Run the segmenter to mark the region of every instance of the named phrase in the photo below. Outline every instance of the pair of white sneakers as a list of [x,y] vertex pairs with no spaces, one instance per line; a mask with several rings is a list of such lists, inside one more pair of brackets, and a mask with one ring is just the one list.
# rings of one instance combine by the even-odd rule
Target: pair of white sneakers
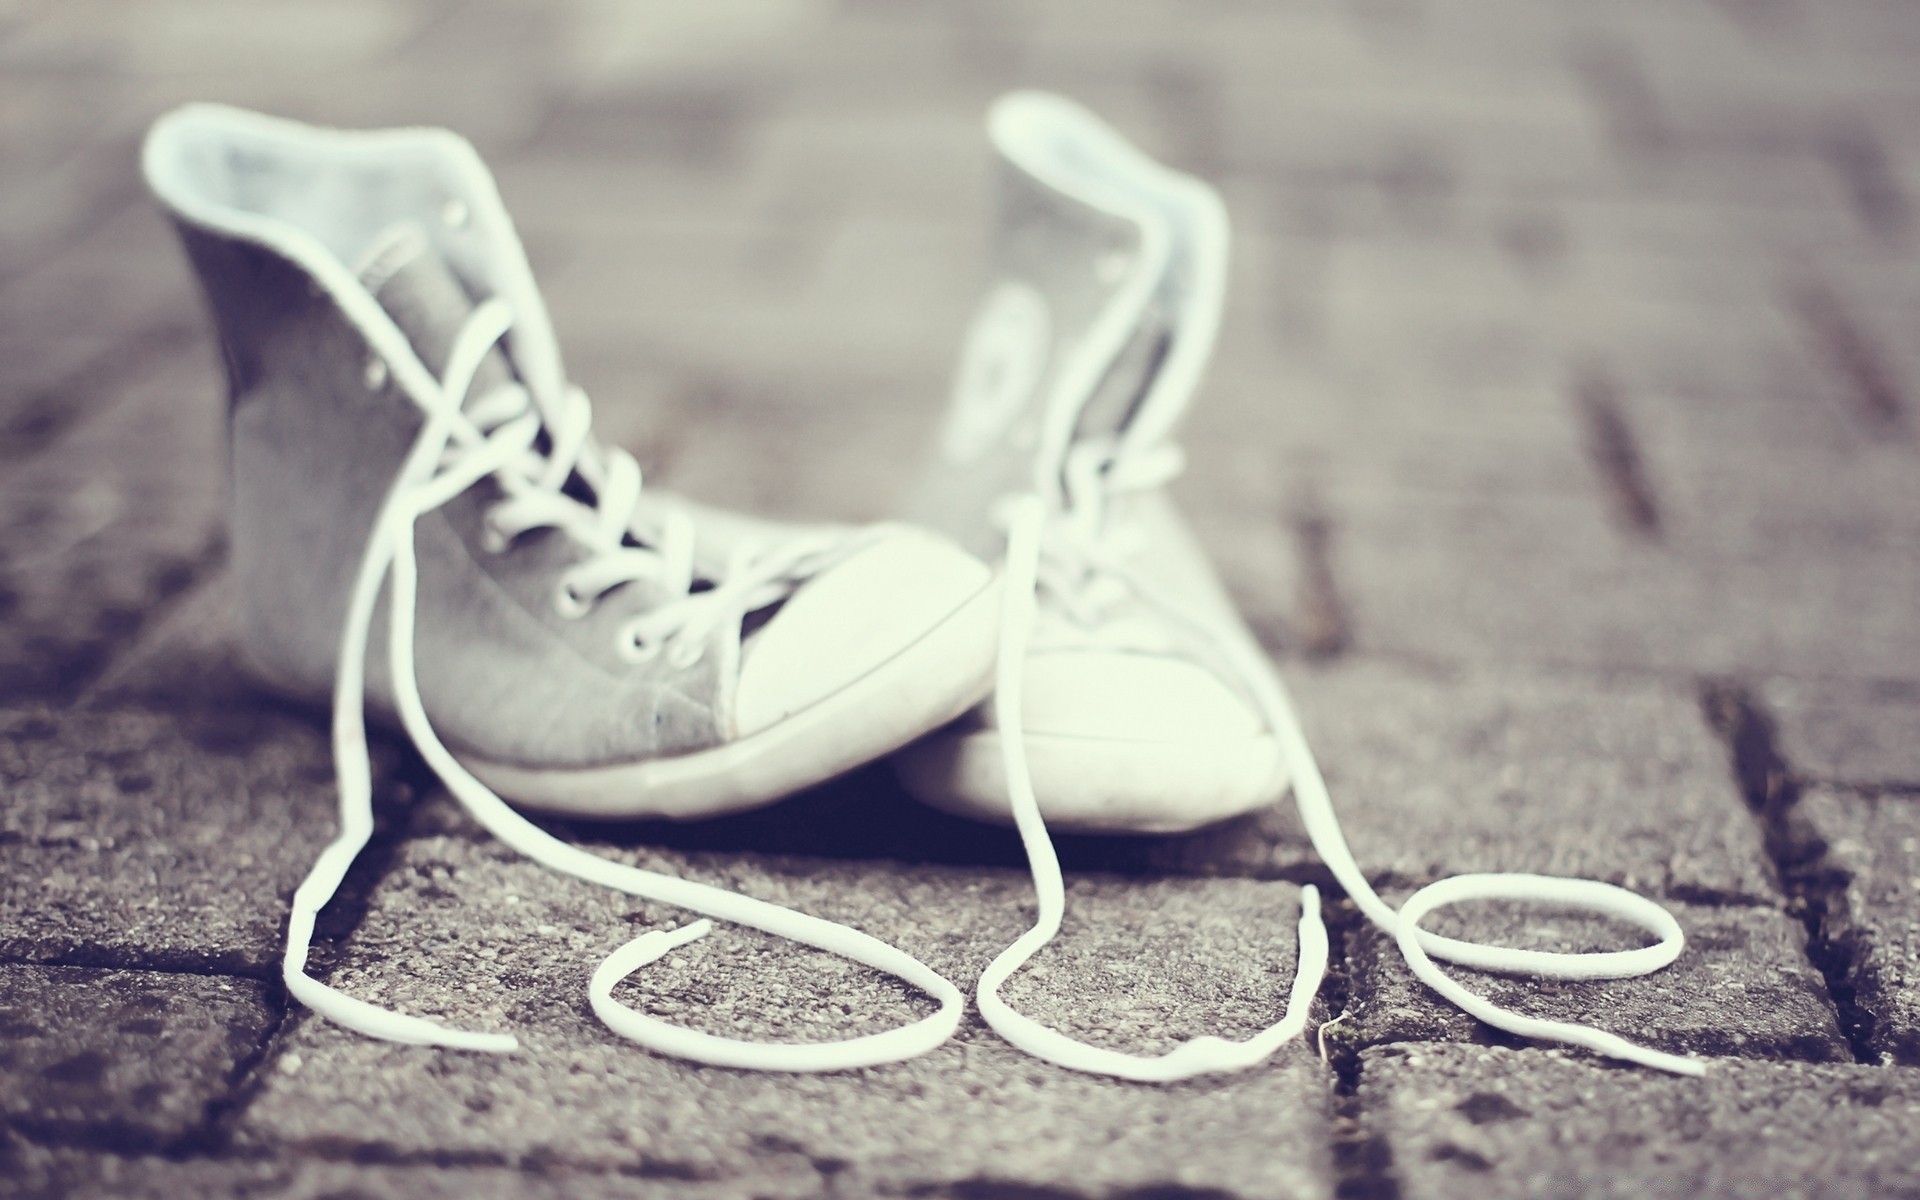
[[[157,121],[143,152],[147,180],[178,229],[212,308],[231,388],[233,561],[245,658],[265,683],[296,695],[332,698],[343,829],[295,896],[284,975],[295,997],[346,1026],[394,1040],[506,1051],[515,1041],[386,1011],[338,992],[305,973],[313,922],[372,831],[365,713],[396,720],[453,794],[493,834],[556,870],[835,952],[902,978],[940,1002],[935,1014],[878,1035],[811,1045],[721,1039],[659,1021],[612,998],[617,981],[711,925],[645,934],[604,961],[589,984],[594,1009],[612,1028],[660,1052],[725,1066],[831,1070],[901,1060],[937,1047],[959,1026],[965,996],[919,960],[858,931],[726,891],[608,861],[551,837],[514,807],[601,818],[700,818],[760,805],[889,753],[912,794],[949,811],[1017,824],[1034,868],[1040,918],[980,979],[975,996],[987,1022],[1021,1048],[1062,1065],[1130,1078],[1167,1079],[1252,1065],[1303,1029],[1328,956],[1314,888],[1304,892],[1299,972],[1281,1020],[1242,1043],[1204,1036],[1154,1058],[1088,1046],[1029,1020],[1000,1000],[999,985],[1059,931],[1065,896],[1046,827],[1151,833],[1191,829],[1279,800],[1291,782],[1317,849],[1363,912],[1395,933],[1422,978],[1495,1025],[1685,1072],[1698,1066],[1578,1026],[1551,1026],[1493,1008],[1439,974],[1428,954],[1483,967],[1590,977],[1645,973],[1680,953],[1680,929],[1658,906],[1606,885],[1524,876],[1461,876],[1421,891],[1398,912],[1376,896],[1352,860],[1286,695],[1163,491],[1182,463],[1171,437],[1210,356],[1224,292],[1228,222],[1212,188],[1154,163],[1085,111],[1059,97],[1017,92],[996,104],[987,123],[1004,176],[995,279],[968,336],[952,407],[909,523],[861,528],[776,524],[705,508],[646,486],[632,457],[594,441],[588,399],[566,381],[547,314],[502,201],[474,149],[445,130],[333,131],[216,106],[190,105]],[[1488,894],[1598,906],[1656,931],[1660,944],[1624,955],[1546,956],[1444,940],[1416,928],[1426,908]]]

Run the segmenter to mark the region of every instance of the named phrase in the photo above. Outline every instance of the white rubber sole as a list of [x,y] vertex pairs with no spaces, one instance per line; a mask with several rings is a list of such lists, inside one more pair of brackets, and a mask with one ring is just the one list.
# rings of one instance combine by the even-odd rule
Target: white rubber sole
[[[1049,827],[1068,832],[1157,834],[1185,832],[1257,809],[1277,800],[1285,791],[1286,777],[1277,743],[1271,736],[1173,743],[1027,734],[1025,746],[1036,795]],[[894,759],[895,769],[906,789],[922,802],[952,814],[1011,825],[1001,734],[994,729],[934,735],[908,748]]]
[[517,806],[576,817],[612,820],[642,818],[701,819],[760,807],[873,760],[954,719],[978,703],[990,689],[1000,616],[1000,582],[998,575],[927,634],[849,686],[770,727],[730,743],[689,754],[587,768],[525,768],[463,755],[459,759],[476,777]]

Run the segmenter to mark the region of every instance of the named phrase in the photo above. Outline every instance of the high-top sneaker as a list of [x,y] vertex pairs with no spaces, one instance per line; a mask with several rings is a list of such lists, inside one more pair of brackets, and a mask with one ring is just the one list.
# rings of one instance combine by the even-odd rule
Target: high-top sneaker
[[[1208,185],[1153,163],[1084,111],[1056,97],[1018,93],[996,104],[988,123],[1003,178],[993,280],[966,340],[938,451],[909,513],[989,558],[1005,549],[1005,514],[995,502],[1009,493],[1031,492],[1044,502],[1038,618],[1023,666],[1027,757],[1046,820],[1064,829],[1152,832],[1190,829],[1270,803],[1284,793],[1287,772],[1253,694],[1220,652],[1222,642],[1252,646],[1250,636],[1163,489],[1182,464],[1172,437],[1210,355],[1222,308],[1228,233],[1224,208]],[[993,706],[984,705],[895,760],[911,792],[938,807],[1004,821],[1010,815]]]
[[[176,222],[213,310],[232,388],[232,551],[243,654],[257,675],[283,690],[322,699],[331,696],[355,573],[395,483],[474,477],[413,524],[420,582],[412,671],[433,726],[456,755],[513,801],[580,815],[696,817],[761,804],[880,755],[977,700],[986,688],[994,617],[987,566],[944,540],[904,528],[846,529],[783,526],[707,511],[645,489],[628,454],[593,441],[585,397],[565,384],[553,335],[515,234],[483,169],[466,144],[441,131],[329,132],[198,105],[156,125],[145,156],[151,184]],[[395,707],[388,654],[371,661],[368,694],[380,710]],[[436,418],[448,427],[430,462],[404,463],[424,427]],[[382,609],[372,644],[388,641]]]
[[[851,934],[729,894],[606,864],[554,841],[501,806],[494,792],[524,806],[593,817],[699,817],[763,804],[881,755],[962,712],[987,691],[998,616],[992,570],[945,539],[903,527],[837,528],[780,525],[712,512],[644,489],[632,457],[594,441],[586,396],[566,383],[553,332],[521,247],[491,179],[470,145],[442,130],[327,131],[218,106],[191,105],[159,120],[144,146],[146,179],[177,227],[212,309],[231,387],[232,553],[244,657],[262,679],[285,692],[334,702],[346,831],[296,900],[287,980],[302,999],[379,1035],[470,1044],[445,1030],[361,1009],[303,976],[306,932],[366,834],[363,706],[397,719],[451,788],[488,827],[560,869],[822,945]],[[898,973],[903,956],[876,942],[852,955]],[[957,996],[944,996],[940,1021],[957,1020]],[[929,971],[920,986],[953,990]]]
[[[1570,1043],[1681,1074],[1699,1074],[1702,1065],[1586,1026],[1529,1017],[1492,1005],[1443,973],[1434,958],[1485,969],[1573,979],[1642,975],[1671,963],[1685,944],[1678,922],[1656,903],[1609,884],[1522,874],[1468,874],[1435,881],[1394,909],[1370,886],[1344,839],[1324,781],[1283,685],[1234,611],[1161,489],[1182,465],[1169,438],[1197,383],[1219,325],[1227,248],[1226,216],[1211,187],[1152,162],[1088,112],[1057,96],[1016,92],[994,105],[988,130],[1005,169],[997,278],[968,338],[951,413],[916,515],[1006,565],[1005,613],[994,699],[897,759],[908,786],[935,805],[1016,824],[1034,876],[1038,912],[1033,928],[994,958],[977,983],[976,999],[987,1023],[1019,1048],[1068,1067],[1144,1081],[1254,1066],[1302,1031],[1329,955],[1315,887],[1302,888],[1298,969],[1278,1020],[1241,1041],[1200,1034],[1157,1056],[1090,1045],[1021,1014],[999,994],[1003,984],[1062,929],[1065,883],[1046,826],[1137,832],[1192,828],[1277,799],[1289,783],[1314,848],[1362,914],[1393,935],[1417,978],[1476,1017],[1513,1034]],[[1632,950],[1590,955],[1524,951],[1442,937],[1418,927],[1433,908],[1485,897],[1588,908],[1643,926],[1658,942]]]

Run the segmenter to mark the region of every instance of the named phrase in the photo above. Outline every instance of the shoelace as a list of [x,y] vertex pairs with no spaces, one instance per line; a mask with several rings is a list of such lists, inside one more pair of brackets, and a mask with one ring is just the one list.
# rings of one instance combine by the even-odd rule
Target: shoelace
[[[712,931],[710,919],[640,935],[603,960],[588,984],[592,1009],[611,1029],[659,1053],[717,1065],[784,1071],[837,1070],[908,1059],[943,1044],[957,1027],[966,1003],[960,989],[911,955],[858,930],[723,889],[606,860],[557,839],[518,814],[462,766],[439,740],[423,707],[413,666],[417,581],[415,522],[491,475],[507,493],[491,514],[500,544],[518,532],[546,525],[567,530],[598,552],[563,577],[564,599],[587,606],[604,591],[630,580],[650,579],[677,595],[622,632],[633,656],[688,654],[716,625],[786,594],[788,580],[825,549],[811,542],[788,552],[737,558],[728,577],[710,590],[688,594],[693,578],[690,527],[667,518],[658,550],[623,545],[640,493],[639,469],[623,451],[601,450],[589,441],[590,405],[577,388],[544,414],[520,384],[506,385],[465,403],[477,369],[513,323],[509,306],[495,298],[476,307],[457,335],[437,394],[424,403],[425,420],[378,514],[351,596],[336,678],[332,744],[339,788],[340,828],[294,896],[283,975],[291,994],[314,1011],[356,1031],[387,1040],[500,1052],[516,1049],[514,1036],[457,1029],[350,997],[305,973],[315,921],[372,833],[372,778],[365,728],[365,663],[374,611],[383,584],[391,582],[389,650],[396,708],[416,748],[470,815],[502,842],[544,866],[590,882],[793,940],[893,975],[937,1000],[937,1011],[903,1026],[834,1043],[762,1043],[711,1035],[668,1023],[613,999],[612,988],[635,970]],[[577,468],[597,491],[592,509],[558,490]],[[536,449],[543,428],[550,439],[547,455]]]
[[[1012,809],[1034,881],[1039,915],[1029,931],[997,956],[980,978],[975,998],[988,1024],[1017,1047],[1060,1066],[1135,1080],[1169,1080],[1253,1066],[1303,1030],[1327,964],[1328,942],[1315,887],[1302,888],[1299,965],[1282,1020],[1239,1043],[1204,1034],[1154,1057],[1091,1046],[1024,1016],[999,997],[1002,984],[1058,934],[1066,908],[1062,873],[1035,796],[1021,735],[1022,663],[1034,627],[1038,593],[1045,587],[1070,614],[1100,609],[1116,588],[1128,590],[1208,643],[1250,688],[1287,764],[1295,801],[1314,849],[1364,915],[1393,937],[1416,978],[1473,1016],[1514,1036],[1580,1046],[1611,1057],[1683,1075],[1701,1076],[1706,1068],[1696,1059],[1651,1049],[1590,1026],[1527,1016],[1495,1005],[1447,976],[1434,962],[1435,957],[1479,970],[1565,979],[1625,978],[1648,974],[1672,963],[1684,948],[1684,932],[1669,912],[1645,897],[1608,883],[1519,873],[1471,873],[1444,878],[1417,890],[1395,911],[1368,883],[1345,840],[1325,782],[1285,687],[1259,659],[1257,646],[1221,636],[1100,545],[1106,495],[1160,486],[1181,469],[1177,448],[1163,445],[1128,453],[1105,441],[1079,444],[1065,458],[1063,501],[1052,505],[1036,494],[1019,497],[1000,514],[1008,527],[1007,576],[995,702]],[[1487,899],[1528,901],[1596,912],[1635,924],[1660,939],[1653,945],[1628,951],[1569,953],[1515,949],[1445,937],[1419,927],[1435,908]]]

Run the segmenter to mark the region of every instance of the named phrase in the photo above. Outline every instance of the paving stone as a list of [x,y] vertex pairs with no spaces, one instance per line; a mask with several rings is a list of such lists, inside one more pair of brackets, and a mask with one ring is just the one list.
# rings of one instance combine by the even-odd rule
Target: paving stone
[[171,355],[116,379],[114,395],[90,418],[0,481],[0,504],[13,516],[0,547],[0,607],[8,617],[0,627],[0,697],[37,698],[68,694],[101,669],[155,608],[182,589],[217,543],[223,482],[218,414],[221,394],[208,354]]
[[1366,1129],[1384,1147],[1399,1194],[1408,1198],[1543,1195],[1621,1196],[1828,1197],[1913,1195],[1920,1189],[1920,1073],[1875,1067],[1726,1061],[1713,1063],[1704,1079],[1681,1078],[1647,1070],[1604,1067],[1557,1052],[1454,1045],[1424,1045],[1370,1050],[1362,1056],[1360,1095]]
[[1415,146],[1478,186],[1518,190],[1576,190],[1611,173],[1610,152],[1580,98],[1563,89],[1549,95],[1531,87],[1522,103],[1498,95],[1502,82],[1517,78],[1512,70],[1492,70],[1444,81],[1415,79],[1403,85],[1404,74],[1378,59],[1370,69],[1328,89],[1288,89],[1283,72],[1267,70],[1221,81],[1221,127],[1227,166],[1238,170],[1317,178],[1348,178],[1369,173]]
[[0,966],[0,1023],[6,1035],[0,1049],[0,1100],[7,1120],[33,1132],[70,1136],[81,1130],[93,1143],[135,1148],[161,1145],[185,1136],[208,1119],[210,1105],[228,1096],[235,1075],[255,1058],[278,1019],[261,982],[223,977],[54,967]]
[[[1526,439],[1497,436],[1526,418],[1477,409],[1461,436],[1436,443],[1444,458],[1476,468],[1382,485],[1383,472],[1343,472],[1325,492],[1360,647],[1442,661],[1518,661],[1665,672],[1728,673],[1761,670],[1810,678],[1907,679],[1920,670],[1920,649],[1898,599],[1919,586],[1919,495],[1911,449],[1895,439],[1865,437],[1859,416],[1808,393],[1809,366],[1759,346],[1770,338],[1790,347],[1801,337],[1784,322],[1729,322],[1721,328],[1742,331],[1721,351],[1705,346],[1694,325],[1655,310],[1649,331],[1549,347],[1553,378],[1542,385],[1570,415],[1580,412],[1582,359],[1598,354],[1623,445],[1572,464],[1566,452],[1594,436],[1577,421],[1541,425]],[[1651,528],[1638,531],[1608,520],[1607,502],[1622,487],[1650,493]],[[1293,430],[1276,419],[1262,440],[1277,446],[1339,442],[1309,424]],[[1595,486],[1586,498],[1540,482],[1544,473],[1567,469]],[[1394,314],[1362,340],[1404,338],[1412,318]],[[1414,413],[1424,402],[1403,387],[1376,388],[1383,401]],[[1778,379],[1713,366],[1752,358]],[[1549,323],[1521,343],[1535,352],[1541,339],[1560,340]],[[1704,285],[1693,309],[1725,307],[1704,297],[1725,284]],[[1591,324],[1578,306],[1565,310],[1568,328]],[[1616,298],[1634,289],[1611,283],[1590,294]],[[1339,467],[1369,457],[1340,451]],[[1433,355],[1421,350],[1410,361],[1423,366]]]
[[52,335],[37,330],[24,334],[0,334],[0,458],[14,462],[45,447],[87,410],[86,401],[94,399],[102,372],[110,373],[118,363],[128,339],[98,332]]
[[[1704,906],[1666,902],[1687,935],[1687,949],[1673,965],[1657,974],[1630,979],[1582,981],[1532,979],[1445,967],[1458,982],[1503,1007],[1528,1015],[1590,1024],[1664,1051],[1720,1057],[1794,1059],[1821,1062],[1852,1061],[1821,974],[1807,957],[1805,930],[1775,908]],[[1392,939],[1368,924],[1347,937],[1352,999],[1343,1017],[1325,1033],[1358,1047],[1388,1042],[1499,1041],[1502,1036],[1454,1008],[1415,979]],[[1489,903],[1435,913],[1425,927],[1440,933],[1499,945],[1568,952],[1626,949],[1647,943],[1639,929],[1596,916]]]
[[558,67],[563,78],[582,90],[605,90],[640,81],[689,77],[703,81],[744,72],[758,74],[790,67],[792,47],[817,43],[819,26],[831,15],[832,6],[815,0],[727,0],[701,11],[602,4],[574,4],[562,13]]
[[[289,0],[254,7],[217,0],[126,14],[112,3],[82,2],[66,5],[60,23],[67,36],[103,44],[121,69],[147,76],[175,74],[218,77],[223,71],[263,76],[297,70],[317,80],[341,68],[394,49],[410,31],[417,5],[386,0],[352,0],[323,15]],[[284,53],[288,46],[300,46],[299,56]]]
[[4,218],[4,232],[0,234],[0,266],[11,279],[57,260],[65,248],[140,202],[138,178],[129,168],[137,153],[139,123],[127,119],[133,89],[124,82],[101,83],[94,99],[77,97],[71,93],[95,90],[90,87],[47,89],[42,76],[37,89],[59,107],[92,115],[91,128],[51,146],[45,163],[35,170],[31,152],[23,161],[23,169],[0,190],[0,218]]
[[[865,219],[841,232],[828,223],[790,217],[747,225],[684,221],[581,242],[568,262],[541,280],[557,329],[568,344],[620,343],[638,338],[672,361],[697,363],[708,372],[765,380],[784,380],[792,376],[910,377],[933,363],[944,372],[964,330],[952,313],[975,298],[980,282],[979,234],[923,224]],[[928,305],[901,303],[904,282],[932,292]],[[902,399],[937,411],[942,395]]]
[[1825,894],[1824,936],[1839,954],[1869,1049],[1887,1060],[1920,1066],[1920,802],[1905,796],[1862,796],[1817,789],[1804,796],[1792,814],[1824,843],[1824,856],[1804,868]]
[[[998,89],[975,81],[941,88],[932,94],[904,92],[890,80],[864,80],[857,74],[812,79],[807,93],[770,117],[760,140],[763,158],[751,174],[751,188],[770,213],[805,205],[847,216],[850,229],[867,220],[888,224],[911,220],[948,236],[972,232],[981,237],[993,203],[993,167],[983,118]],[[924,303],[920,288],[937,296],[953,279],[923,273],[916,288],[903,289],[897,297],[912,297],[916,310]],[[938,80],[942,67],[934,60],[921,64],[929,78]],[[921,256],[899,266],[926,262]]]
[[1778,727],[1783,755],[1794,773],[1819,782],[1849,785],[1920,785],[1920,745],[1912,735],[1920,725],[1920,690],[1903,684],[1850,684],[1780,679],[1764,685],[1760,692]]
[[[512,1057],[459,1056],[371,1042],[311,1019],[302,1022],[241,1130],[248,1144],[377,1145],[392,1153],[477,1151],[700,1178],[752,1180],[795,1157],[833,1163],[860,1187],[1049,1187],[1085,1195],[1159,1183],[1272,1195],[1327,1195],[1325,1070],[1303,1044],[1251,1073],[1164,1087],[1137,1087],[1027,1060],[976,1023],[939,1051],[907,1064],[820,1076],[784,1076],[693,1067],[615,1040],[585,1009],[584,981],[599,958],[640,927],[680,923],[682,914],[550,874],[498,846],[445,835],[409,843],[377,895],[334,982],[355,995],[466,1025],[516,1031],[524,1048]],[[1293,975],[1297,891],[1289,885],[1238,881],[1133,881],[1091,877],[1073,881],[1064,939],[1006,989],[1011,1002],[1094,1042],[1155,1051],[1202,1030],[1241,1037],[1275,1019]],[[1028,889],[1021,874],[614,850],[622,859],[719,883],[859,926],[966,982],[1021,928]],[[723,929],[625,986],[628,1001],[711,1032],[813,1039],[879,1029],[924,1006],[891,980],[770,938]]]
[[[1775,894],[1774,876],[1753,823],[1727,776],[1724,753],[1707,730],[1690,691],[1646,681],[1587,682],[1572,678],[1435,670],[1349,660],[1331,668],[1291,669],[1287,675],[1355,856],[1370,878],[1404,887],[1467,871],[1520,871],[1601,879],[1654,895],[1767,901]],[[1159,843],[1149,858],[1163,869],[1287,875],[1317,869],[1290,801],[1274,810],[1191,837]]]
[[1348,494],[1329,501],[1359,648],[1441,662],[1501,662],[1676,673],[1763,672],[1872,679],[1920,676],[1920,648],[1900,599],[1920,589],[1920,560],[1861,537],[1820,547],[1782,546],[1747,558],[1715,559],[1708,549],[1711,529],[1687,541],[1649,544],[1609,529],[1601,505],[1547,494],[1518,505],[1511,496],[1386,498]]
[[[155,328],[179,333],[201,329],[198,294],[174,233],[155,205],[143,198],[128,205],[36,270],[7,280],[0,292],[0,312],[11,330],[115,334]],[[138,159],[132,148],[118,166],[132,176]],[[211,365],[214,356],[204,348],[199,355]]]
[[[333,776],[325,728],[305,716],[263,703],[249,706],[75,712],[8,710],[0,718],[0,957],[267,973],[277,960],[288,898],[334,830]],[[383,792],[381,814],[384,821],[392,792]]]
[[523,1170],[457,1161],[373,1165],[289,1156],[260,1159],[129,1157],[27,1147],[21,1155],[20,1174],[13,1179],[0,1178],[0,1197],[60,1197],[64,1200],[168,1200],[180,1196],[243,1196],[253,1200],[415,1200],[582,1198],[586,1200],[646,1200],[686,1196],[696,1200],[730,1200],[747,1197],[788,1200],[827,1195],[831,1177],[799,1162],[788,1176],[769,1175],[757,1180],[751,1194],[731,1184],[669,1178],[655,1179],[577,1170],[546,1162]]
[[259,709],[309,717],[316,730],[323,729],[324,711],[319,704],[305,710],[266,693],[250,680],[237,647],[237,595],[230,573],[218,569],[155,616],[136,639],[113,657],[109,665],[79,696],[79,707],[106,708],[127,707],[202,713],[246,713]]

